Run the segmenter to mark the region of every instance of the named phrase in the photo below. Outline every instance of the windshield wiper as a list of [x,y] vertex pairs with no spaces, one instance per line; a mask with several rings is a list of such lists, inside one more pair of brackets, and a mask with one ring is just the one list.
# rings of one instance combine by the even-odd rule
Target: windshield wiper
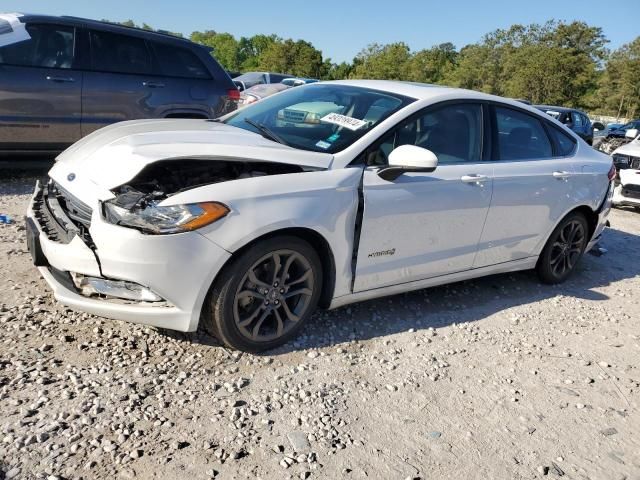
[[268,127],[249,118],[245,118],[244,121],[260,131],[263,137],[284,145],[287,146],[291,146],[287,142],[278,135],[269,129]]

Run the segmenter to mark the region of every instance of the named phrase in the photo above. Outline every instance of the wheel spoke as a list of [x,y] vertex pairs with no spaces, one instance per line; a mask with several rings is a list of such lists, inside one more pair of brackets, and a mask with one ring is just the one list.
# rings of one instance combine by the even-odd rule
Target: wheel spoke
[[256,323],[252,330],[252,334],[251,335],[254,340],[258,338],[258,336],[260,328],[269,314],[271,310],[264,310],[263,314],[261,315],[259,319]]
[[260,293],[253,290],[251,290],[247,289],[247,290],[240,291],[237,295],[238,299],[246,297],[252,297],[257,298],[263,300],[265,299],[265,296]]
[[284,298],[290,298],[294,296],[300,295],[311,296],[313,292],[312,291],[311,289],[307,288],[302,288],[288,292],[284,295]]
[[282,306],[283,308],[287,317],[290,321],[295,322],[299,321],[300,317],[294,314],[290,309],[287,303],[283,301]]
[[271,284],[274,285],[278,278],[278,274],[280,270],[282,265],[281,262],[281,258],[279,254],[277,253],[273,253],[272,258],[274,265],[272,280]]
[[264,305],[259,305],[255,310],[255,311],[250,314],[246,319],[242,320],[238,323],[239,326],[244,328],[251,324],[258,316],[260,312],[264,309]]
[[287,259],[283,268],[282,269],[282,273],[280,277],[280,282],[283,286],[284,285],[287,279],[288,273],[289,275],[289,270],[291,266],[296,258],[296,254],[292,253]]
[[252,268],[248,273],[248,277],[251,282],[256,285],[265,288],[269,289],[270,285],[267,283],[258,279],[254,270]]
[[288,287],[292,287],[291,286],[302,282],[307,280],[310,276],[311,274],[311,270],[307,270],[304,274],[297,279],[286,283],[287,288]]
[[284,327],[284,323],[282,319],[278,310],[279,309],[276,309],[272,312],[274,312],[277,323],[277,330],[276,335],[279,336],[282,334]]

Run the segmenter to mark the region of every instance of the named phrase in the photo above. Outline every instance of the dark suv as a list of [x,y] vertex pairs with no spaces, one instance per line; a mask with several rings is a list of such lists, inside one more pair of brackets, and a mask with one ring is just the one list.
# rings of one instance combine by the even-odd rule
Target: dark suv
[[0,16],[0,53],[0,152],[33,151],[59,151],[95,130],[112,123],[131,119],[152,118],[215,118],[237,108],[239,93],[230,77],[212,57],[206,47],[169,35],[79,18],[12,14]]
[[572,130],[586,141],[591,146],[593,142],[593,126],[588,116],[583,112],[579,110],[564,107],[541,105],[535,105],[536,108],[555,118]]

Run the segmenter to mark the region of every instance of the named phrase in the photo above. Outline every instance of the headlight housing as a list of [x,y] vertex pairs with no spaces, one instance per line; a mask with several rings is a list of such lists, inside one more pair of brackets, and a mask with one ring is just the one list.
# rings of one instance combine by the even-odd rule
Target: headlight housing
[[136,207],[130,210],[122,207],[111,201],[103,202],[103,210],[105,219],[110,223],[121,226],[137,229],[148,234],[171,234],[192,231],[210,224],[226,216],[230,212],[229,208],[219,202],[207,202],[203,203],[168,206],[161,206],[156,202],[150,202],[142,207]]

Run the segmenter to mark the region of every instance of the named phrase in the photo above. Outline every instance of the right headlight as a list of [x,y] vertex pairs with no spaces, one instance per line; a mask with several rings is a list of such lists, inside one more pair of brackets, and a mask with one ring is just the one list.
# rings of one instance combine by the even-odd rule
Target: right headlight
[[144,207],[128,210],[111,201],[103,203],[104,209],[104,216],[107,221],[116,225],[137,229],[150,234],[168,234],[192,231],[210,224],[226,216],[229,212],[229,208],[219,202],[207,202],[203,203],[168,206],[161,206],[156,202],[151,202]]

